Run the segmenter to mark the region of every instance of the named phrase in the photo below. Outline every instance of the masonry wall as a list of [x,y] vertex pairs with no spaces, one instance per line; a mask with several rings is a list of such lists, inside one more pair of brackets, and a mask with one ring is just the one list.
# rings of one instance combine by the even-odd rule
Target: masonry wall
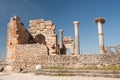
[[[70,55],[72,56],[64,55],[45,55],[43,54],[47,54],[46,48],[45,50],[44,50],[42,45],[33,44],[31,44],[31,49],[29,45],[25,45],[25,46],[22,45],[17,48],[21,50],[16,51],[16,59],[12,66],[15,71],[21,69],[26,70],[31,69],[35,69],[35,66],[39,64],[43,66],[44,67],[59,67],[76,68],[85,67],[83,68],[88,67],[94,67],[92,66],[100,67],[104,66],[113,65],[120,64],[120,55],[118,54],[101,55],[96,54],[92,55],[84,55],[74,56]],[[32,46],[36,46],[37,45],[37,48],[36,48]]]
[[30,26],[29,31],[35,40],[37,42],[45,44],[49,49],[49,54],[53,55],[52,54],[54,55],[55,54],[57,53],[57,55],[59,51],[57,51],[58,49],[57,50],[58,45],[57,47],[58,43],[57,38],[57,34],[55,33],[55,29],[56,27],[53,22],[49,20],[47,21],[46,21],[42,19],[37,19],[39,20],[30,20],[29,23],[29,28]]
[[7,43],[6,41],[7,46],[5,47],[7,47],[6,51],[7,57],[6,61],[11,62],[13,62],[15,57],[14,54],[15,54],[16,46],[19,44],[28,44],[30,39],[30,34],[25,28],[23,23],[21,22],[19,17],[15,16],[12,18],[11,18],[8,24],[7,37]]

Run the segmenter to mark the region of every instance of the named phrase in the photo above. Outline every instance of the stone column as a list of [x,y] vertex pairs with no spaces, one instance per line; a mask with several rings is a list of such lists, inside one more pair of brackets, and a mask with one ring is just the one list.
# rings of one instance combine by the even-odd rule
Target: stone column
[[103,18],[96,18],[95,21],[98,25],[98,29],[99,41],[99,50],[100,52],[99,53],[103,54],[104,52],[104,38],[103,33],[102,24],[105,23],[105,19]]
[[60,49],[64,48],[63,47],[63,30],[59,30],[60,34]]
[[79,55],[80,54],[80,50],[79,39],[79,22],[77,21],[72,22],[74,23],[75,33],[75,49],[74,53],[75,51],[74,55]]

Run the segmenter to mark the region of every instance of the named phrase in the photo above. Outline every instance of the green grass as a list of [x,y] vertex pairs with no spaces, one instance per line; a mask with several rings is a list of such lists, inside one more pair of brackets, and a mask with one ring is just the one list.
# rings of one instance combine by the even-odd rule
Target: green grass
[[113,65],[109,65],[109,66],[101,68],[103,70],[120,70],[120,64],[119,66]]
[[[94,66],[90,67],[75,68],[67,68],[58,66],[50,67],[46,67],[39,71],[39,70],[34,73],[37,75],[42,75],[57,76],[74,76],[78,74],[76,74],[71,72],[70,70],[74,70],[72,71],[76,70],[74,71],[81,70],[89,70],[87,71],[92,70],[102,70],[104,71],[97,72],[99,74],[103,74],[102,77],[107,77],[120,78],[120,76],[116,74],[120,74],[120,71],[117,70],[120,70],[120,65],[110,65],[108,66],[103,67],[105,66],[101,67]],[[96,73],[95,74],[93,71],[94,76],[93,74],[92,76],[97,77]],[[83,73],[84,74],[80,74],[80,75],[85,76],[84,72]],[[86,73],[90,73],[92,72],[85,72]],[[109,75],[109,74],[113,74],[114,75]],[[52,70],[53,72],[54,73],[51,72]],[[55,69],[55,74],[54,72]]]
[[100,67],[98,67],[94,65],[95,66],[90,67],[86,67],[74,68],[67,68],[58,66],[50,67],[46,67],[42,69],[55,69],[62,70],[60,69],[73,70],[120,70],[120,65],[112,65]]

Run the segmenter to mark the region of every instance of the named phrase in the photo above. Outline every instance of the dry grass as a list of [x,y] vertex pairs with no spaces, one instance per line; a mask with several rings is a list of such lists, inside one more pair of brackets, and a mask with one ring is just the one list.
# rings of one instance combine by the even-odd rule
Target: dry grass
[[86,67],[76,68],[67,68],[58,66],[52,67],[46,67],[42,69],[59,69],[60,71],[60,69],[73,70],[120,70],[120,64],[118,65],[112,65],[100,67],[94,66],[90,67]]

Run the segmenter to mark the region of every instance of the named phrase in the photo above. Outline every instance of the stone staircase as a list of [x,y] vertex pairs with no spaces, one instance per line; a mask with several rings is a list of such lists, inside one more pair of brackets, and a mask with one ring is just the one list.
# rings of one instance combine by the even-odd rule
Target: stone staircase
[[38,75],[42,75],[55,76],[87,76],[100,77],[109,77],[116,78],[120,78],[120,70],[73,70],[59,69],[41,69],[43,70],[39,70],[35,71],[35,74]]

